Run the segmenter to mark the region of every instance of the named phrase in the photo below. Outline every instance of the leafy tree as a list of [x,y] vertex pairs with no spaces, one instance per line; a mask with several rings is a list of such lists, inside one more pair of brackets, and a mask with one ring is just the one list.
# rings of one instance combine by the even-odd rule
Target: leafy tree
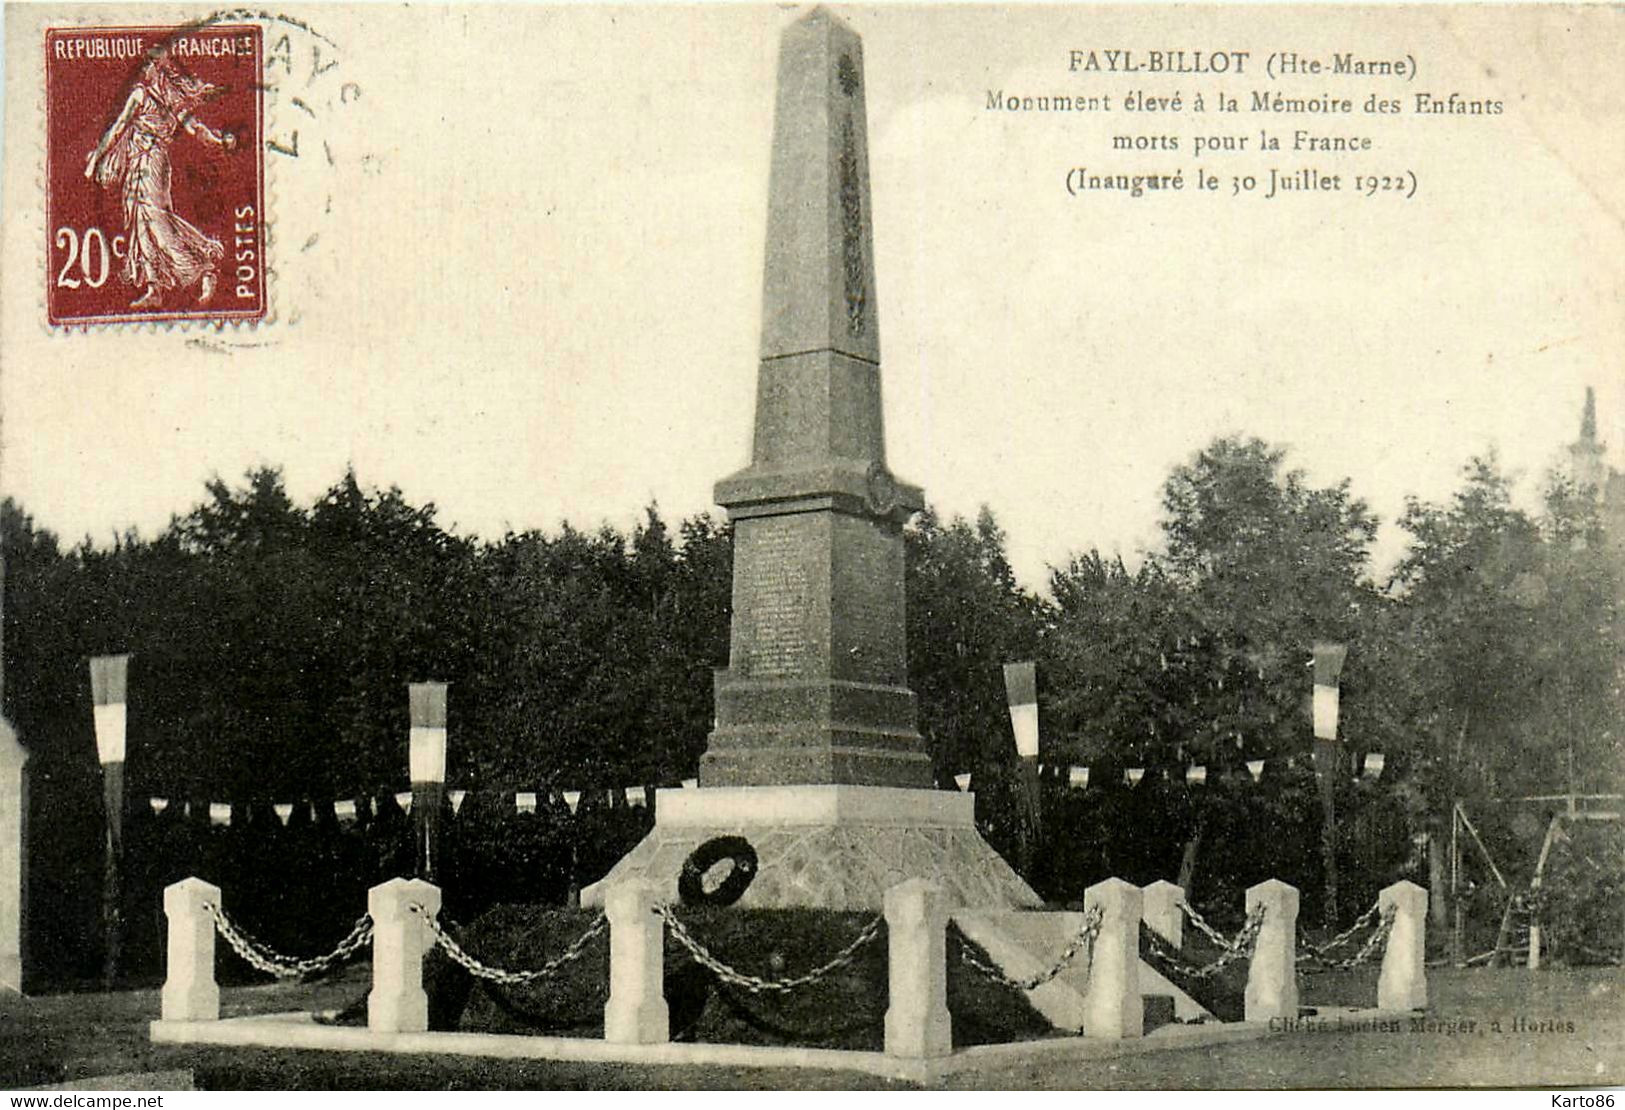
[[1530,667],[1541,633],[1533,607],[1542,589],[1542,543],[1538,524],[1512,505],[1510,484],[1493,455],[1472,459],[1463,471],[1463,485],[1445,507],[1411,499],[1400,524],[1412,535],[1408,550],[1396,569],[1393,583],[1409,622],[1405,630],[1416,675],[1410,715],[1428,745],[1421,767],[1435,793],[1434,809],[1463,794],[1494,794],[1518,781],[1529,786],[1529,771],[1545,780],[1542,758],[1531,761],[1528,706],[1542,680]]
[[[1513,505],[1511,483],[1492,454],[1468,461],[1460,488],[1446,505],[1411,501],[1402,522],[1413,538],[1395,574],[1400,640],[1411,663],[1409,685],[1399,686],[1391,699],[1419,737],[1415,775],[1436,845],[1445,843],[1453,801],[1617,790],[1625,770],[1620,753],[1622,628],[1620,560],[1600,517],[1596,492],[1559,473],[1547,477],[1542,516],[1533,517]],[[1487,819],[1486,811],[1474,805],[1482,833],[1506,871],[1530,874],[1543,822],[1531,811],[1514,820]],[[1442,856],[1435,850],[1435,893],[1442,896]]]
[[909,683],[919,699],[920,729],[928,741],[940,782],[966,770],[994,772],[1015,760],[1003,688],[1002,664],[1034,657],[1041,609],[1036,599],[1017,584],[1006,553],[1006,537],[989,508],[983,507],[974,523],[958,516],[944,523],[931,507],[916,516],[905,532]]
[[1193,891],[1201,845],[1209,828],[1236,826],[1253,795],[1226,789],[1185,791],[1175,777],[1190,763],[1205,765],[1215,787],[1235,777],[1245,759],[1270,758],[1281,768],[1271,800],[1279,811],[1268,821],[1296,821],[1313,799],[1306,758],[1311,745],[1307,706],[1311,678],[1305,666],[1317,639],[1347,642],[1357,660],[1379,598],[1364,575],[1377,521],[1344,481],[1328,487],[1311,486],[1302,472],[1285,467],[1285,452],[1255,439],[1222,437],[1173,470],[1163,489],[1163,547],[1133,571],[1094,552],[1052,572],[1053,617],[1044,652],[1053,677],[1055,716],[1073,739],[1075,756],[1116,779],[1125,765],[1151,768],[1157,781],[1168,781],[1167,836],[1184,838],[1177,878]]
[[0,641],[4,654],[0,666],[4,697],[0,708],[16,725],[23,743],[31,747],[44,747],[44,738],[60,731],[75,704],[69,676],[76,672],[71,645],[62,634],[70,619],[66,610],[67,586],[75,571],[75,560],[61,549],[56,535],[37,527],[31,517],[11,498],[0,499],[0,614],[3,618]]

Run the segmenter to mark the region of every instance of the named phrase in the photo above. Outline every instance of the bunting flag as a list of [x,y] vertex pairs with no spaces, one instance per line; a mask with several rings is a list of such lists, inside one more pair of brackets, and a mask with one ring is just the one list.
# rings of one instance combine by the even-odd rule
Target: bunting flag
[[1036,759],[1039,749],[1039,727],[1036,691],[1036,671],[1034,662],[1005,663],[1003,669],[1009,712],[1018,753],[1023,759]]
[[1338,736],[1339,699],[1340,695],[1339,683],[1341,671],[1347,655],[1347,645],[1327,642],[1316,642],[1313,646],[1314,685],[1313,710],[1313,735],[1317,740],[1336,741]]
[[95,736],[98,758],[102,770],[104,807],[108,837],[110,890],[116,890],[116,860],[122,853],[122,835],[124,800],[124,773],[126,753],[126,682],[128,654],[94,657],[89,660],[92,691]]
[[[1062,766],[1033,763],[1032,768],[1042,777],[1051,777],[1073,789],[1087,789],[1090,783],[1091,767],[1079,765]],[[613,806],[649,807],[654,791],[646,785],[604,789],[604,796]],[[1357,773],[1368,780],[1380,777],[1386,764],[1383,752],[1363,752]],[[539,813],[543,795],[535,790],[512,793],[514,812]],[[333,801],[334,818],[342,822],[354,822],[360,817],[360,803],[356,798]],[[213,825],[231,825],[234,807],[232,803],[207,802],[208,817]],[[580,790],[553,790],[546,795],[554,804],[561,799],[571,814],[577,813],[584,793]],[[1208,765],[1190,764],[1183,773],[1187,785],[1206,785],[1209,775]],[[462,788],[445,791],[454,815],[459,813],[473,791]],[[1121,781],[1132,788],[1142,783],[1149,767],[1125,767]],[[1252,758],[1244,764],[1254,784],[1260,782],[1268,760]],[[284,827],[290,824],[295,803],[275,803],[271,807]],[[404,813],[410,814],[414,804],[414,792],[401,791],[391,794]],[[972,772],[954,773],[953,782],[961,793],[972,790]],[[159,815],[171,805],[170,799],[154,796],[147,799],[154,815]],[[1296,767],[1303,763],[1301,756],[1277,756],[1278,766]],[[176,803],[187,818],[193,810],[190,800]],[[697,789],[697,779],[681,780],[685,789]],[[1170,776],[1179,773],[1170,769]]]
[[104,765],[124,762],[126,757],[127,698],[126,693],[128,654],[91,657],[89,661],[98,761]]
[[446,716],[447,686],[443,683],[409,683],[410,730],[409,737],[409,773],[411,783],[444,783],[446,776],[446,751],[447,747]]

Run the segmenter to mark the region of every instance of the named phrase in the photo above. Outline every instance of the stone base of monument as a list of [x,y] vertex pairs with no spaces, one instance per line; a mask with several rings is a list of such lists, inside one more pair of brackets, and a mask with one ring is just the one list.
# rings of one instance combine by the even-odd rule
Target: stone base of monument
[[[378,1033],[365,1028],[318,1024],[312,1013],[278,1013],[210,1021],[151,1021],[148,1034],[153,1043],[411,1054],[654,1065],[841,1070],[927,1085],[938,1084],[950,1075],[1049,1066],[1063,1062],[1104,1059],[1164,1051],[1185,1051],[1282,1035],[1264,1021],[1163,1026],[1148,1036],[1125,1039],[1062,1037],[970,1047],[936,1058],[908,1058],[873,1052],[784,1046],[759,1046],[672,1042],[648,1045],[617,1044],[599,1039],[452,1032]],[[1411,1015],[1369,1010],[1322,1011],[1329,1021],[1341,1017],[1352,1027],[1381,1019],[1397,1021]]]
[[652,880],[675,902],[683,863],[703,843],[719,836],[744,836],[758,855],[758,872],[737,904],[748,908],[812,907],[839,910],[882,910],[885,890],[909,878],[925,878],[943,885],[953,909],[1028,909],[1042,906],[1039,896],[981,837],[974,825],[974,795],[946,791],[850,785],[799,785],[658,790],[655,829],[603,879],[582,892],[583,905],[602,905],[608,888],[632,879]]

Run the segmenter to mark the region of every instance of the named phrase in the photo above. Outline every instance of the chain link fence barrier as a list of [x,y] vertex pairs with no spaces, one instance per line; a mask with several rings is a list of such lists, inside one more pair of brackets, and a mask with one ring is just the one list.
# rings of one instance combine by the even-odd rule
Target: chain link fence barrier
[[1369,936],[1354,956],[1339,960],[1330,959],[1324,953],[1333,947],[1332,942],[1318,950],[1300,953],[1297,960],[1301,964],[1308,964],[1303,970],[1310,972],[1337,970],[1351,970],[1364,964],[1376,955],[1385,950],[1387,940],[1397,918],[1396,912],[1384,913],[1378,926]]
[[[1355,923],[1323,944],[1308,944],[1300,939],[1297,963],[1307,972],[1348,972],[1365,963],[1388,947],[1388,934],[1393,933],[1397,912],[1381,913],[1381,905],[1372,905]],[[1346,959],[1331,959],[1329,952],[1335,951],[1354,938],[1354,934],[1368,926],[1379,912],[1382,918],[1357,952]]]
[[1298,943],[1299,950],[1296,959],[1299,964],[1314,961],[1327,962],[1329,953],[1350,942],[1354,936],[1369,925],[1380,914],[1380,903],[1373,903],[1352,925],[1323,944],[1317,945],[1300,937]]
[[[582,957],[593,941],[607,930],[608,918],[600,913],[584,932],[559,955],[539,968],[517,971],[487,965],[460,946],[444,928],[437,916],[426,918],[426,925],[437,943],[452,961],[478,979],[504,986],[523,986],[554,975],[567,965]],[[424,913],[422,905],[414,904],[409,908],[412,913]]]
[[1000,968],[976,956],[969,944],[962,944],[960,949],[963,962],[995,981],[1024,992],[1033,990],[1057,977],[1073,963],[1078,953],[1087,947],[1092,962],[1092,950],[1102,924],[1102,910],[1097,906],[1087,912],[1082,927],[1051,967],[1029,978],[1018,980],[1009,976]]
[[217,932],[242,959],[257,970],[280,979],[292,979],[325,971],[345,961],[371,942],[373,934],[373,922],[369,914],[356,920],[350,933],[327,955],[304,959],[283,955],[251,937],[230,920],[219,905],[211,902],[204,905],[214,921]]
[[678,918],[670,905],[653,907],[653,912],[662,919],[677,941],[697,963],[711,971],[722,981],[741,988],[753,994],[786,992],[815,983],[853,962],[858,952],[877,937],[885,919],[879,914],[870,920],[852,941],[827,962],[802,975],[771,980],[743,973],[720,960],[693,936]]
[[1176,908],[1185,914],[1192,924],[1219,948],[1223,951],[1232,951],[1236,943],[1226,937],[1206,920],[1195,907],[1184,901],[1176,902]]
[[[1174,965],[1180,973],[1194,979],[1209,979],[1234,961],[1251,958],[1265,918],[1265,907],[1259,906],[1252,911],[1234,939],[1226,938],[1215,930],[1209,933],[1210,925],[1202,928],[1221,950],[1219,956],[1208,964],[1200,966],[1191,963],[1168,942],[1153,930],[1149,933],[1153,945],[1161,957]],[[1197,919],[1197,915],[1192,917],[1193,922]],[[1196,914],[1193,908],[1189,913]]]

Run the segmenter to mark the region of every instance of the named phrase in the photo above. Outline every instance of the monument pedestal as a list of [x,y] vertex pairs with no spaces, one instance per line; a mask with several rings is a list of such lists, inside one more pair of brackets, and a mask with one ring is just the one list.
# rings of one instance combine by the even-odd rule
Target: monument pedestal
[[608,888],[633,879],[652,881],[659,887],[662,901],[676,902],[678,877],[685,860],[701,843],[718,836],[739,835],[751,843],[758,855],[758,873],[737,904],[745,908],[811,908],[881,911],[886,890],[907,879],[923,878],[943,886],[951,909],[984,910],[1038,908],[1042,900],[979,835],[974,823],[974,795],[943,791],[871,786],[815,785],[666,789],[656,792],[656,828],[602,880],[582,891],[582,905],[602,905]]

